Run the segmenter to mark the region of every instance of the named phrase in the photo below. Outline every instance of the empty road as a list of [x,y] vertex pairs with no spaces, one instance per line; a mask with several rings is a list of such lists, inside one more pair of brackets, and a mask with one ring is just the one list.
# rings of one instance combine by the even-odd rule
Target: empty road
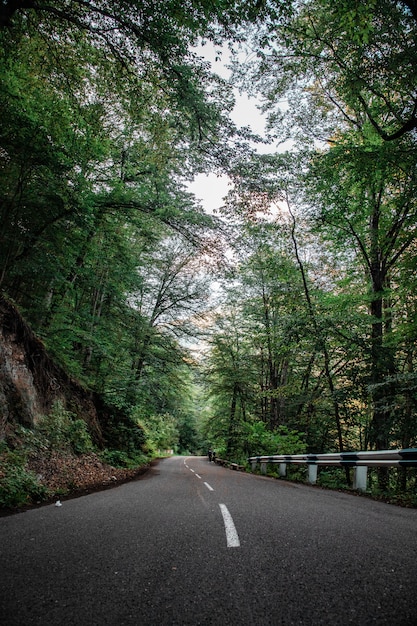
[[124,626],[198,625],[241,626],[344,625],[417,626],[417,510],[401,508],[351,495],[227,470],[200,457],[174,457],[159,462],[143,479],[109,490],[66,501],[59,507],[51,505],[0,519],[0,623],[5,625],[80,626]]

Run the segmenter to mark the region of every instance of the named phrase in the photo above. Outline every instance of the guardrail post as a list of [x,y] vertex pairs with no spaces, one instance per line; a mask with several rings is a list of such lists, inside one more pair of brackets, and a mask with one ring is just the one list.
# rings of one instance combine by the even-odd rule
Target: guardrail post
[[353,484],[353,488],[357,490],[365,492],[367,488],[367,472],[368,466],[355,466],[354,469]]
[[318,466],[315,464],[308,464],[308,482],[311,484],[316,484],[317,480],[317,470]]
[[257,463],[260,463],[261,473],[266,475],[268,463],[279,463],[279,477],[286,477],[286,467],[288,463],[303,464],[308,464],[308,482],[315,485],[317,481],[318,465],[325,465],[344,467],[353,467],[354,471],[353,482],[353,489],[364,492],[367,490],[367,471],[369,466],[376,467],[392,466],[397,467],[417,467],[417,447],[408,449],[359,451],[337,453],[280,455],[262,456],[254,456],[247,459],[251,463],[252,471],[256,470]]

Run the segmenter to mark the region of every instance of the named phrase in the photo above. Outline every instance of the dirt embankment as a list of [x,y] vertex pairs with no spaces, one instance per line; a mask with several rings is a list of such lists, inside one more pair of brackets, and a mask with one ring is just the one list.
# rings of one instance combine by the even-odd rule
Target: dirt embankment
[[102,431],[97,403],[94,395],[68,376],[66,372],[50,358],[42,342],[35,335],[13,304],[0,295],[0,441],[5,437],[8,427],[19,424],[30,427],[34,426],[40,416],[49,413],[54,403],[61,402],[64,407],[86,421],[90,432],[98,444],[102,439]]
[[40,483],[47,488],[50,495],[45,499],[37,502],[33,501],[18,506],[0,507],[0,516],[6,516],[25,511],[59,501],[61,502],[73,498],[115,487],[124,483],[142,478],[157,461],[152,461],[138,468],[132,469],[116,468],[102,462],[96,453],[87,454],[77,457],[60,453],[53,453],[49,456],[33,456],[28,460],[26,468],[38,477]]
[[[98,451],[109,445],[107,431],[114,421],[118,423],[124,416],[118,415],[118,411],[107,406],[97,394],[87,390],[74,380],[49,356],[43,343],[33,332],[13,304],[0,295],[0,442],[16,439],[15,432],[20,425],[30,429],[37,426],[42,416],[49,415],[55,404],[59,403],[62,407],[87,423],[89,433]],[[132,469],[115,468],[103,462],[97,454],[92,452],[78,456],[68,452],[47,450],[37,453],[32,450],[28,455],[25,467],[50,494],[49,500],[72,497],[110,487],[143,475],[149,466]],[[19,441],[14,441],[10,449],[19,451]],[[5,475],[0,463],[0,479]],[[22,510],[29,508],[32,504],[15,509]],[[0,514],[12,512],[4,509]]]
[[133,479],[147,471],[149,466],[146,465],[138,469],[115,468],[102,462],[96,454],[92,453],[78,457],[56,453],[52,453],[50,457],[40,457],[30,458],[27,465],[28,469],[37,475],[41,483],[47,487],[53,494],[58,495],[68,496],[85,492],[95,491],[122,482]]

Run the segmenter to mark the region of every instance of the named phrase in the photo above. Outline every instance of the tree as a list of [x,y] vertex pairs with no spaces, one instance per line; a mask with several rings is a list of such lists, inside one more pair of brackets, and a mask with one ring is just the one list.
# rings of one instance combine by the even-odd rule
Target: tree
[[206,427],[206,438],[219,448],[225,447],[223,451],[227,457],[236,456],[244,449],[243,432],[244,424],[250,420],[250,410],[253,405],[254,385],[256,374],[250,349],[250,341],[245,331],[245,325],[241,312],[230,303],[226,314],[220,315],[215,319],[216,329],[210,340],[211,347],[205,367],[205,377],[210,396],[213,398],[212,413],[209,418]]
[[[196,259],[203,259],[215,237],[215,220],[205,214],[184,185],[198,171],[227,168],[229,156],[244,147],[227,115],[234,103],[229,86],[210,72],[208,66],[190,50],[202,35],[220,44],[225,36],[237,37],[240,19],[251,20],[260,15],[255,3],[219,3],[139,2],[53,2],[16,0],[3,2],[0,9],[0,80],[3,121],[0,136],[0,288],[14,299],[49,349],[71,374],[112,402],[126,420],[126,424],[113,423],[106,429],[113,441],[129,441],[133,411],[160,416],[184,412],[178,393],[185,391],[189,354],[179,341],[193,329],[192,317],[198,315],[207,297]],[[176,252],[167,253],[167,240],[175,235],[179,243]],[[191,440],[191,423],[183,419],[184,442]],[[141,307],[132,305],[140,293]]]
[[134,381],[138,382],[141,378],[144,366],[152,348],[158,340],[157,337],[168,333],[172,336],[178,338],[196,330],[189,326],[191,320],[204,308],[208,293],[208,287],[207,278],[201,275],[199,260],[192,248],[172,239],[160,242],[159,250],[154,252],[143,260],[141,289],[130,296],[131,304],[137,312],[139,324],[134,336],[135,343],[134,360],[132,367],[134,374]]
[[283,226],[275,223],[247,225],[245,234],[240,243],[240,254],[244,254],[239,271],[239,276],[245,296],[240,303],[252,341],[258,369],[259,400],[261,404],[257,411],[258,415],[273,429],[290,421],[296,404],[293,375],[296,361],[295,353],[300,348],[293,329],[298,325],[296,319],[300,311],[300,302],[302,298],[298,270],[294,265]]
[[[372,447],[388,447],[392,444],[397,403],[398,351],[394,331],[395,325],[392,290],[398,279],[398,271],[415,237],[415,211],[413,197],[415,193],[415,130],[417,126],[414,66],[415,62],[416,12],[414,3],[393,1],[359,3],[348,0],[336,5],[326,0],[292,3],[293,10],[278,23],[260,26],[248,40],[256,52],[244,73],[236,66],[235,76],[242,76],[242,84],[261,93],[264,98],[264,109],[268,111],[270,128],[280,139],[297,138],[299,149],[305,153],[304,172],[308,172],[303,184],[310,188],[319,188],[323,192],[303,199],[301,206],[310,205],[318,220],[323,242],[336,248],[343,240],[356,250],[366,271],[369,289],[368,349],[362,336],[360,342],[364,359],[369,365],[369,387],[373,412],[369,435]],[[327,163],[330,168],[310,167],[309,159],[315,160],[314,150],[317,154],[316,163]],[[287,107],[281,107],[282,99],[286,99]]]
[[[146,331],[150,319],[131,308],[128,298],[144,289],[141,270],[152,276],[152,263],[158,264],[155,245],[175,233],[188,242],[188,260],[191,264],[193,250],[202,250],[212,236],[214,219],[207,217],[183,184],[200,168],[219,166],[217,142],[233,132],[223,108],[233,106],[224,83],[211,75],[206,65],[189,50],[201,34],[220,38],[239,16],[228,8],[198,4],[191,12],[175,2],[161,4],[54,2],[3,2],[0,23],[0,71],[2,108],[4,115],[0,144],[2,190],[0,194],[1,225],[0,230],[1,289],[15,300],[54,354],[68,367],[71,373],[101,392],[115,394],[122,404],[123,376],[128,380],[133,360],[139,373],[147,350],[135,355],[129,327]],[[184,352],[178,347],[175,336],[160,332],[154,342],[154,355],[181,363]],[[191,277],[183,287],[190,299],[199,297],[197,287],[192,295]],[[151,316],[150,327],[153,331],[157,318]]]
[[[416,53],[415,45],[417,13],[413,2],[391,0],[359,2],[351,0],[335,3],[330,0],[313,0],[291,4],[291,10],[279,20],[273,20],[250,32],[249,45],[254,54],[244,68],[236,65],[236,72],[250,91],[260,90],[264,98],[265,108],[271,111],[270,126],[283,138],[287,138],[290,132],[303,140],[307,137],[324,140],[331,139],[336,126],[343,128],[353,126],[359,131],[370,125],[384,141],[393,141],[406,136],[414,137],[417,124],[417,107],[414,70]],[[286,112],[280,104],[284,98],[290,105]]]
[[395,340],[393,332],[394,314],[391,303],[391,291],[397,275],[397,267],[403,256],[413,244],[416,234],[416,165],[412,156],[408,158],[402,147],[394,151],[393,146],[374,140],[372,152],[366,140],[361,148],[356,141],[353,148],[350,142],[335,148],[317,158],[317,167],[325,166],[320,172],[320,182],[317,178],[318,168],[312,173],[312,187],[319,191],[311,201],[316,208],[320,207],[317,216],[323,229],[331,230],[339,239],[343,237],[347,245],[356,252],[367,275],[370,321],[369,346],[370,386],[374,411],[370,435],[370,443],[378,449],[389,448],[392,438],[392,428],[396,404],[395,378],[397,373]]

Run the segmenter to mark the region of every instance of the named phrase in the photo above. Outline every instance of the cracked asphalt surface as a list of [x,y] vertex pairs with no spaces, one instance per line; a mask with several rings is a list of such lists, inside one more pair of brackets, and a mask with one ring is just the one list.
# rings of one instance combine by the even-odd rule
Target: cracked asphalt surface
[[[417,510],[401,508],[355,496],[228,470],[213,464],[202,457],[173,457],[160,462],[141,480],[64,502],[62,508],[50,505],[0,519],[0,623],[5,625],[80,626],[122,626],[221,625],[240,626],[344,625],[417,626]],[[234,522],[240,546],[228,547],[225,527],[219,504],[225,504]]]

